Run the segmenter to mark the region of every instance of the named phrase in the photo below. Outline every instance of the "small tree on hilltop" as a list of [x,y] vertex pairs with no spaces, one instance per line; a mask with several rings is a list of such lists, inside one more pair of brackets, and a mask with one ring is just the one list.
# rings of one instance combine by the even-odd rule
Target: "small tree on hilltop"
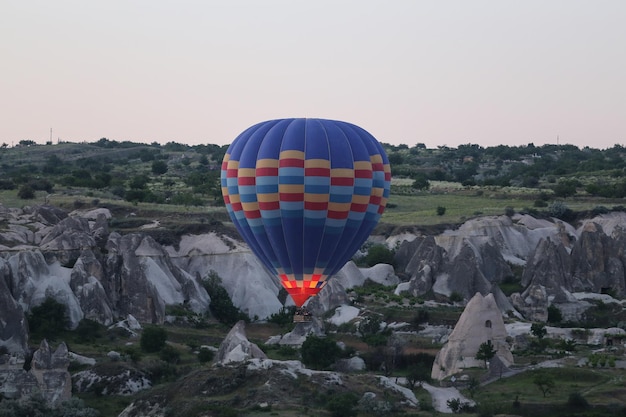
[[485,364],[485,367],[487,367],[487,362],[492,359],[495,355],[497,351],[492,344],[490,340],[481,344],[475,356],[475,358],[479,360],[483,360]]

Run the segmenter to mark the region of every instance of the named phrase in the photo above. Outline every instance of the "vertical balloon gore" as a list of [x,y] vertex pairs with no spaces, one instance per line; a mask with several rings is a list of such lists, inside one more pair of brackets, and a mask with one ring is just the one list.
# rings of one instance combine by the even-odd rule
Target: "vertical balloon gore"
[[380,143],[371,135],[360,127],[341,121],[302,118],[265,121],[249,128],[235,139],[226,152],[222,165],[221,176],[222,191],[228,212],[239,233],[264,265],[277,276],[298,307],[321,290],[329,277],[338,272],[367,239],[383,212],[389,195],[391,173],[388,160]]

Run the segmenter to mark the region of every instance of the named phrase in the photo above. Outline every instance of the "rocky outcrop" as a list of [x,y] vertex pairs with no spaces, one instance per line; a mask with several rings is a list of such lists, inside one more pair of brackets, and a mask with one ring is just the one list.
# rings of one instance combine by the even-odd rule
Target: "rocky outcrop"
[[28,327],[25,315],[22,306],[12,297],[11,292],[10,284],[12,284],[10,271],[10,267],[4,259],[0,258],[0,347],[6,348],[8,352],[16,353],[19,352],[23,353],[27,351],[28,343]]
[[54,405],[70,399],[72,390],[71,379],[68,368],[70,362],[67,346],[62,342],[54,352],[45,339],[40,345],[39,349],[34,352],[31,364],[31,369],[28,371],[24,370],[24,360],[15,356],[3,355],[0,359],[0,394],[6,398],[20,398],[29,396],[36,392],[40,393],[49,404]]
[[434,362],[431,374],[432,379],[442,380],[467,368],[484,366],[484,361],[475,358],[481,344],[490,341],[493,346],[500,361],[506,366],[510,366],[514,362],[507,340],[507,333],[501,313],[492,294],[483,297],[480,293],[476,293],[467,304],[447,342],[438,353]]
[[220,364],[228,364],[234,362],[242,362],[252,358],[267,359],[267,357],[263,351],[255,344],[250,342],[247,338],[244,321],[239,321],[229,332],[228,334],[222,342],[216,354],[215,363]]
[[84,393],[92,393],[96,395],[116,395],[129,396],[152,387],[152,383],[146,373],[132,367],[122,362],[113,362],[107,364],[97,365],[87,370],[78,372],[72,376],[73,385],[75,392]]

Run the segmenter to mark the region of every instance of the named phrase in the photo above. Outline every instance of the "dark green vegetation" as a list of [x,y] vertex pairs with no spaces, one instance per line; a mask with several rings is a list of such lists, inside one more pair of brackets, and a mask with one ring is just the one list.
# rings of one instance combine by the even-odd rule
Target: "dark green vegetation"
[[[557,217],[570,222],[583,212],[592,211],[599,212],[623,208],[621,200],[626,196],[626,149],[619,145],[603,150],[565,145],[481,147],[473,144],[462,145],[457,148],[441,147],[427,150],[421,143],[414,146],[383,144],[392,166],[392,193],[382,222],[398,225],[429,225],[455,223],[480,214],[511,214],[516,211]],[[0,146],[0,201],[7,206],[49,202],[61,207],[76,208],[98,205],[111,207],[142,204],[143,213],[147,218],[155,211],[178,211],[182,205],[188,214],[203,213],[195,219],[198,229],[228,219],[224,210],[219,179],[222,158],[228,146],[206,145],[191,146],[173,142],[164,145],[123,142],[103,138],[94,143],[68,143],[37,145],[31,140],[22,140],[16,147]],[[119,229],[132,229],[134,224],[141,222],[140,217],[117,221]]]

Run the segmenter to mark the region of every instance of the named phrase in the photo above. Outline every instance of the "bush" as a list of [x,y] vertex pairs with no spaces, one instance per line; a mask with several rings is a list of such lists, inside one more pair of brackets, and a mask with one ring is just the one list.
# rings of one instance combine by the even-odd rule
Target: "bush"
[[286,326],[292,324],[294,315],[296,311],[295,305],[290,307],[282,307],[279,312],[273,314],[266,320],[270,323],[273,323],[282,326]]
[[207,348],[201,348],[198,353],[198,360],[202,363],[206,363],[212,361],[214,357],[214,352],[211,350]]
[[446,211],[446,207],[440,206],[438,206],[436,210],[436,214],[439,216],[443,216],[444,215]]
[[214,271],[210,271],[209,276],[202,281],[204,287],[211,298],[211,302],[209,308],[214,317],[220,322],[228,325],[232,325],[241,319],[247,321],[250,319],[236,307],[234,306],[230,297],[222,284],[221,278]]
[[588,401],[584,398],[582,394],[578,392],[572,392],[574,393],[570,393],[567,402],[568,407],[574,408],[577,409],[583,409],[588,407],[589,405]]
[[46,298],[43,303],[36,307],[32,308],[30,313],[27,318],[29,324],[29,328],[31,332],[49,340],[56,340],[56,337],[67,328],[69,321],[67,314],[67,307],[63,304],[58,302],[52,298]]
[[313,335],[309,335],[302,345],[301,349],[302,361],[306,366],[321,369],[328,369],[337,359],[341,357],[341,350],[334,340],[326,338],[320,338]]
[[155,326],[151,326],[145,328],[141,334],[140,343],[141,348],[144,352],[151,353],[157,352],[161,350],[165,346],[167,338],[167,333],[163,328]]
[[548,315],[547,320],[550,323],[560,323],[563,319],[562,314],[559,308],[553,304],[552,303],[549,307],[548,305],[547,311]]
[[178,349],[173,346],[167,344],[160,350],[159,355],[160,359],[168,363],[173,364],[177,364],[180,360],[181,355]]
[[350,417],[357,416],[358,413],[355,407],[357,406],[358,400],[356,396],[352,393],[348,392],[348,393],[337,394],[332,396],[326,403],[326,409],[331,412],[331,417]]
[[105,327],[101,324],[93,320],[87,319],[82,319],[79,323],[75,331],[77,335],[77,341],[83,343],[88,342],[92,342],[102,337],[104,333]]
[[24,199],[34,199],[35,197],[35,191],[30,185],[24,184],[19,189],[17,194],[19,198]]
[[389,249],[384,245],[377,244],[370,247],[367,254],[363,259],[368,268],[381,263],[385,264],[394,265],[394,252]]

